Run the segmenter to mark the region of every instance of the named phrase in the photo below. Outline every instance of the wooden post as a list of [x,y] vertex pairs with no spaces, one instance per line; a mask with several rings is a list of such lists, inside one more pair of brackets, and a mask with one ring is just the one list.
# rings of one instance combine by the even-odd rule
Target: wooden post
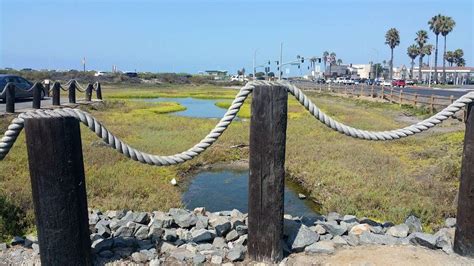
[[90,102],[92,98],[93,85],[89,83],[86,89],[86,93],[85,91],[86,95],[85,100]]
[[96,91],[96,95],[97,99],[102,100],[102,99],[101,85],[98,81]]
[[460,255],[474,257],[474,166],[474,103],[469,103],[467,107],[467,114],[465,122],[466,127],[464,141],[464,145],[462,159],[461,174],[458,200],[456,228],[454,242],[454,251]]
[[417,105],[417,101],[418,95],[419,94],[415,93],[414,98],[414,104],[413,102],[415,108]]
[[372,99],[374,96],[374,85],[372,84],[370,96]]
[[14,113],[15,111],[15,85],[12,83],[8,83],[6,86],[6,94],[5,98],[6,106],[6,112],[9,113]]
[[403,98],[403,92],[401,89],[399,92],[399,105],[402,106]]
[[85,181],[79,122],[74,118],[68,117],[25,119],[25,128],[28,157],[36,224],[38,233],[41,263],[45,265],[91,265],[90,241]]
[[248,251],[251,260],[278,263],[283,257],[283,249],[282,245],[283,233],[284,193],[286,128],[287,124],[287,100],[288,94],[285,87],[276,86],[258,86],[253,90],[251,109],[249,166],[250,170],[249,181],[249,197],[248,201],[249,207],[248,225],[249,229],[248,240]]
[[35,109],[40,109],[41,107],[41,95],[43,91],[43,88],[41,84],[39,83],[35,83],[33,89],[33,97],[32,108]]
[[432,93],[430,100],[430,113],[433,113],[434,111],[434,96]]
[[55,106],[59,106],[60,104],[60,84],[59,82],[55,82],[53,85],[52,92],[52,104]]
[[450,103],[451,105],[454,101],[454,97],[452,94],[450,97]]
[[393,103],[393,88],[391,88],[390,91],[390,103]]
[[384,97],[384,86],[382,86],[381,95],[380,97],[383,101]]
[[68,89],[68,93],[69,103],[76,103],[76,83],[74,82],[72,82],[69,87]]

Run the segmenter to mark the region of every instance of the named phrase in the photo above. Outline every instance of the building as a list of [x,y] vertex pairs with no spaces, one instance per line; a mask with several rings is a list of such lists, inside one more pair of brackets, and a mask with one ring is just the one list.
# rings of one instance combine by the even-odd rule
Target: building
[[[474,67],[446,67],[446,79],[448,84],[462,85],[463,84],[474,84]],[[425,66],[426,67],[422,67],[421,72],[422,76],[421,79],[424,83],[428,83],[430,76],[433,83],[435,79],[434,76],[434,68],[432,67],[429,68]],[[438,67],[437,71],[438,77],[438,81],[441,82],[443,77],[443,67]],[[419,67],[414,67],[414,79],[419,80],[419,70],[418,72]]]
[[360,78],[367,79],[370,77],[372,68],[370,64],[352,64],[349,68],[349,69],[353,75],[357,75]]

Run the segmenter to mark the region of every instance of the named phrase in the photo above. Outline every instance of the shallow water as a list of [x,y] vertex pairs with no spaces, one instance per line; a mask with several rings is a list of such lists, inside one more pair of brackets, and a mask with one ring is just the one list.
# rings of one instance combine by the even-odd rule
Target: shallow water
[[[217,170],[213,171],[204,171],[197,174],[191,181],[187,190],[183,195],[182,200],[185,205],[188,209],[193,209],[197,207],[204,207],[211,212],[227,210],[237,209],[244,213],[248,212],[248,170],[244,171],[228,170]],[[302,189],[295,183],[285,180],[284,203],[284,213],[294,216],[298,216],[313,217],[317,215],[318,206],[310,200],[302,200],[298,198],[298,193],[302,193]]]
[[214,99],[207,99],[185,98],[154,98],[150,99],[146,99],[143,101],[150,102],[176,102],[187,108],[186,110],[172,113],[174,115],[182,116],[186,117],[203,118],[216,118],[220,119],[224,115],[227,110],[218,107],[214,104],[220,100]]

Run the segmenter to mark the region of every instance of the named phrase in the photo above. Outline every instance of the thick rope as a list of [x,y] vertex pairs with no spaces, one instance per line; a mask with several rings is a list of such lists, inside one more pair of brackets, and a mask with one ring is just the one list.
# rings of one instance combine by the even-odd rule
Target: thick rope
[[288,90],[314,117],[327,126],[340,133],[356,138],[367,140],[392,140],[407,137],[422,132],[439,124],[453,115],[462,108],[473,101],[474,97],[474,91],[464,95],[442,110],[429,118],[415,124],[399,129],[387,131],[370,131],[353,128],[337,121],[328,116],[323,112],[297,87],[287,82],[281,82],[282,85],[286,86]]
[[140,162],[152,165],[161,166],[172,165],[182,163],[195,157],[204,151],[214,143],[222,134],[236,116],[245,100],[252,91],[255,85],[267,85],[270,83],[264,82],[257,82],[253,83],[249,83],[245,86],[241,88],[227,111],[216,126],[211,130],[209,134],[198,143],[191,148],[184,152],[169,156],[162,156],[149,154],[135,149],[122,141],[106,129],[102,124],[89,114],[79,109],[72,109],[68,108],[49,110],[36,110],[23,113],[12,121],[0,142],[0,161],[4,158],[11,148],[24,126],[24,120],[29,118],[50,117],[75,117],[88,127],[92,131],[102,138],[104,142],[114,148],[119,152],[132,159]]

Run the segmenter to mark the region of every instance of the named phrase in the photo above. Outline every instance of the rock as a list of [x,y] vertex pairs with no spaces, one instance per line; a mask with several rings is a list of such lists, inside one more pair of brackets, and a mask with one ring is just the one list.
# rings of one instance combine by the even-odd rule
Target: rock
[[370,227],[370,231],[376,234],[382,234],[384,233],[384,229],[381,225],[379,226],[372,226]]
[[110,224],[110,222],[106,223],[107,222],[102,222],[105,220],[101,220],[95,225],[96,231],[97,229],[97,234],[105,238],[107,238],[111,236],[111,231],[109,227],[108,228],[108,224]]
[[230,241],[233,241],[239,238],[239,235],[237,231],[235,230],[231,230],[228,234],[227,232],[226,239],[228,242]]
[[196,225],[196,224],[198,220],[195,214],[193,213],[186,213],[188,214],[176,215],[178,216],[173,216],[175,223],[179,226],[183,228],[188,228],[193,226]]
[[114,244],[114,239],[98,239],[92,243],[91,247],[94,251],[95,253],[99,253],[105,250],[110,250]]
[[305,195],[301,193],[299,193],[298,196],[299,199],[306,199],[306,195]]
[[193,212],[197,215],[205,216],[206,212],[206,209],[203,207],[199,207],[195,208]]
[[190,251],[184,248],[180,248],[182,247],[175,249],[170,252],[170,256],[180,261],[184,261],[190,259],[192,259],[195,254],[194,254]]
[[39,244],[35,243],[33,243],[32,246],[33,252],[34,254],[38,254],[40,253]]
[[437,238],[436,243],[436,247],[440,248],[448,254],[452,254],[453,252],[453,245],[455,232],[455,228],[450,227],[452,228],[442,228],[437,232],[433,235]]
[[134,248],[128,247],[122,247],[124,248],[120,248],[114,249],[114,253],[118,256],[122,258],[126,258],[130,256],[135,250]]
[[164,232],[163,238],[165,241],[169,241],[171,242],[177,240],[177,238],[176,229],[165,229]]
[[193,256],[193,263],[196,264],[201,264],[205,262],[206,261],[206,257],[205,256],[200,254],[197,254]]
[[200,215],[196,215],[197,219],[196,226],[195,224],[196,229],[207,229],[208,225],[209,218],[205,216]]
[[148,227],[141,227],[136,231],[135,235],[135,239],[136,238],[139,240],[143,240],[148,238],[149,231]]
[[343,221],[350,224],[350,223],[354,223],[354,222],[358,223],[358,220],[356,216],[352,215],[344,215],[343,219],[342,217],[342,221]]
[[195,230],[191,233],[192,237],[192,240],[197,243],[204,242],[208,242],[213,240],[213,236],[212,235],[208,230],[204,229],[197,229],[199,230]]
[[308,246],[304,249],[305,252],[311,254],[330,254],[334,253],[335,250],[334,243],[330,241],[322,241],[314,243],[312,245]]
[[107,258],[108,259],[113,257],[114,256],[114,252],[113,252],[109,250],[105,250],[101,252],[98,255],[103,258]]
[[115,218],[119,219],[123,218],[126,214],[125,211],[121,210],[117,210],[113,211],[107,211],[106,213],[106,217],[107,215],[110,219]]
[[96,213],[92,213],[90,214],[89,215],[89,225],[95,225],[100,219],[98,214]]
[[217,248],[220,249],[224,248],[226,245],[227,247],[225,239],[222,237],[216,237],[213,242],[212,245]]
[[248,227],[245,225],[238,225],[235,229],[237,232],[239,236],[241,236],[247,234],[248,234]]
[[143,241],[139,241],[137,242],[139,249],[140,250],[147,250],[151,249],[155,247],[155,244],[150,240],[141,240]]
[[332,235],[334,236],[339,235],[339,236],[344,234],[347,230],[347,227],[343,225],[338,225],[337,222],[333,222],[329,221],[330,222],[324,222],[318,223],[321,225]]
[[358,236],[365,232],[369,232],[370,230],[370,225],[363,223],[365,224],[360,224],[353,227],[351,229],[349,232],[349,235],[353,235]]
[[161,253],[168,253],[173,250],[177,248],[176,246],[171,244],[167,242],[161,242],[158,247]]
[[143,263],[148,261],[148,257],[143,253],[139,252],[134,252],[131,256],[133,261],[137,263]]
[[341,221],[340,224],[342,226],[346,228],[347,228],[348,233],[352,228],[353,227],[357,225],[359,225],[359,223],[355,221],[356,222],[349,222]]
[[326,234],[327,232],[327,231],[322,225],[318,224],[309,228],[314,231],[320,235]]
[[409,228],[409,233],[420,232],[422,232],[422,227],[421,222],[419,218],[413,215],[409,215],[405,221],[405,223]]
[[174,178],[173,178],[170,183],[174,186],[178,185],[177,184],[177,180]]
[[453,227],[455,226],[457,221],[456,218],[447,218],[445,221],[445,223],[446,227],[451,228],[449,227]]
[[114,241],[114,245],[113,243],[114,249],[115,247],[124,248],[129,248],[127,247],[133,248],[136,246],[137,242],[137,241],[135,238],[131,237],[116,237],[118,238],[109,239]]
[[395,224],[391,222],[387,222],[387,221],[383,223],[382,226],[384,228],[388,228],[394,226]]
[[360,244],[370,244],[389,245],[394,245],[397,243],[397,239],[395,237],[388,235],[384,235],[376,234],[369,232],[364,232],[359,236],[359,240]]
[[382,226],[382,224],[380,224],[380,223],[368,218],[363,218],[358,222],[361,224],[367,224],[371,226]]
[[6,251],[7,249],[7,244],[5,243],[0,243],[0,252]]
[[161,264],[161,263],[160,259],[154,259],[149,262],[149,266],[160,266]]
[[236,241],[232,242],[237,245],[246,245],[248,237],[248,235],[244,235],[240,236]]
[[141,253],[145,255],[146,255],[147,259],[147,261],[152,259],[156,257],[157,257],[157,252],[155,248],[149,248],[151,249],[146,249],[140,250],[140,254]]
[[300,226],[292,226],[290,230],[292,231],[288,232],[288,237],[286,242],[289,247],[291,250],[296,252],[303,251],[305,247],[310,245],[314,243],[319,240],[319,235],[315,232],[311,230],[306,226],[302,224],[296,223]]
[[218,217],[211,219],[209,219],[209,224],[215,229],[217,236],[225,236],[231,229],[231,225],[230,220],[222,216],[218,216]]
[[129,226],[125,225],[120,227],[113,233],[114,237],[129,237],[133,236],[135,228],[133,226]]
[[184,241],[187,242],[191,240],[192,240],[192,235],[190,231],[186,229],[181,228],[177,228],[176,231],[177,235],[179,239]]
[[402,238],[407,237],[409,232],[409,228],[408,225],[404,224],[400,224],[400,225],[393,226],[388,229],[386,233],[387,234],[395,237]]
[[438,237],[430,234],[418,232],[414,232],[416,233],[413,233],[413,238],[411,238],[410,242],[414,244],[420,245],[431,249],[436,249],[436,246]]
[[157,227],[162,228],[170,228],[174,224],[174,220],[173,217],[165,213],[157,211],[153,212],[153,217],[150,221],[149,226],[154,225]]
[[128,211],[125,216],[121,219],[122,221],[138,223],[139,224],[146,224],[150,221],[148,213],[144,212],[134,212]]
[[233,247],[235,248],[230,249],[226,256],[231,262],[240,261],[244,259],[244,252],[242,248],[238,247]]
[[346,241],[348,245],[352,246],[356,246],[359,245],[359,240],[358,236],[351,234],[350,234],[346,236],[342,236],[342,238]]
[[335,247],[339,247],[343,246],[348,245],[347,241],[343,238],[340,236],[335,236],[331,241],[333,242]]
[[202,252],[200,251],[209,250],[213,250],[214,248],[214,246],[212,244],[208,243],[201,243],[196,246],[197,251]]
[[11,241],[11,245],[13,246],[15,245],[19,245],[24,244],[25,240],[25,239],[19,236],[15,236]]
[[216,255],[215,255],[211,257],[211,264],[222,264],[223,259],[222,256]]
[[165,230],[159,227],[157,227],[154,225],[152,225],[149,229],[148,236],[146,237],[156,242],[157,241],[159,240],[164,233]]
[[330,212],[326,217],[327,221],[335,221],[339,222],[342,218],[342,217],[339,213],[335,212]]

